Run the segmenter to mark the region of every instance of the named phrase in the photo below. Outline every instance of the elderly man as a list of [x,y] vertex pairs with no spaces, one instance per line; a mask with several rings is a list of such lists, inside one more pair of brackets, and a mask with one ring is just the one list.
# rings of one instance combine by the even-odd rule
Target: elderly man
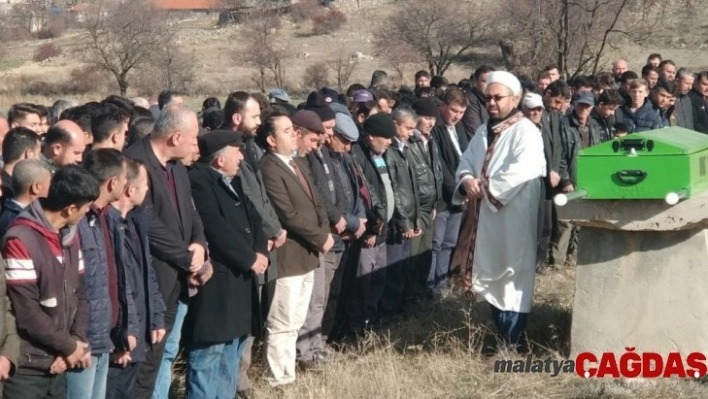
[[[203,285],[211,276],[212,269],[206,261],[206,245],[201,218],[192,203],[189,179],[186,168],[180,161],[194,154],[197,148],[198,122],[195,112],[180,104],[169,104],[162,110],[151,135],[142,139],[126,150],[125,154],[145,163],[149,177],[149,192],[145,205],[153,211],[149,233],[151,253],[160,291],[166,305],[165,324],[168,336],[178,343],[181,331],[173,326],[181,326],[186,313],[187,285]],[[150,347],[145,360],[141,365],[134,393],[134,398],[151,398],[161,365],[169,371],[173,358],[162,359],[167,340]],[[164,392],[170,390],[168,385]]]
[[477,221],[475,231],[470,235],[473,264],[471,289],[490,304],[492,315],[501,339],[506,346],[517,350],[525,330],[528,314],[531,309],[534,289],[538,228],[538,209],[543,193],[542,177],[546,176],[546,162],[544,157],[543,138],[538,128],[517,109],[522,91],[519,80],[509,72],[500,71],[489,74],[485,98],[490,115],[490,119],[473,139],[462,157],[456,174],[457,184],[454,201],[458,203],[469,201],[467,207],[477,207]]
[[231,184],[233,179],[238,179],[237,175],[243,156],[241,151],[242,141],[241,133],[236,131],[219,130],[200,136],[199,143],[201,158],[189,171],[193,198],[204,224],[204,230],[214,268],[219,277],[201,289],[191,300],[185,323],[185,335],[187,340],[189,372],[186,398],[233,398],[237,390],[238,365],[248,337],[252,332],[254,315],[259,315],[254,275],[263,274],[268,267],[267,242],[258,213],[243,192],[240,184]]
[[418,183],[415,177],[409,140],[412,136],[417,125],[415,112],[411,109],[406,107],[397,107],[391,117],[381,118],[381,127],[388,129],[393,129],[394,137],[392,144],[385,153],[385,158],[392,184],[394,196],[394,210],[393,217],[389,225],[389,233],[387,241],[387,264],[386,287],[380,306],[385,312],[393,314],[399,313],[402,309],[406,285],[412,264],[412,240],[423,234],[419,222],[420,207]]
[[678,126],[693,130],[694,130],[694,125],[693,110],[690,98],[688,95],[694,83],[695,77],[693,73],[683,68],[682,68],[677,71],[676,78],[677,92],[677,99],[670,117],[670,122],[671,126]]

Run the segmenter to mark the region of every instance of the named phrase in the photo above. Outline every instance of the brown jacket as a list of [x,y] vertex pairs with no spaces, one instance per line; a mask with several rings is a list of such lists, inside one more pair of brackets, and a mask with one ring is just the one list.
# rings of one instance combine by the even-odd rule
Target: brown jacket
[[327,240],[329,232],[329,222],[325,208],[315,189],[309,166],[300,159],[294,159],[310,185],[313,198],[310,197],[292,170],[273,153],[268,152],[260,161],[260,165],[267,194],[283,228],[287,231],[287,242],[277,250],[278,277],[285,277],[301,275],[317,268],[319,263],[319,253]]

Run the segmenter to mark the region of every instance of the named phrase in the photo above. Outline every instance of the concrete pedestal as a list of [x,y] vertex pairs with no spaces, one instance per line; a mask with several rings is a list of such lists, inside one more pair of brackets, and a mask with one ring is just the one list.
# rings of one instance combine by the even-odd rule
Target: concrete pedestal
[[571,356],[587,351],[597,354],[610,351],[619,354],[624,353],[625,347],[637,347],[636,352],[657,352],[665,355],[677,351],[686,354],[696,351],[708,352],[708,302],[705,298],[708,290],[708,206],[708,197],[688,199],[671,208],[660,201],[576,201],[559,209],[559,218],[567,219],[581,227],[579,241],[571,337]]

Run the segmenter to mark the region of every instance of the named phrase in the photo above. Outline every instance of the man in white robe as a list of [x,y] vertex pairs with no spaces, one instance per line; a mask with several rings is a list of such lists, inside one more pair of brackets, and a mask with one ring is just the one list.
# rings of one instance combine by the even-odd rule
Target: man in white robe
[[490,120],[478,129],[461,159],[456,175],[458,186],[453,202],[469,201],[467,206],[477,206],[477,212],[471,212],[477,216],[476,231],[470,235],[472,256],[471,289],[480,299],[488,301],[500,337],[506,346],[516,349],[525,330],[528,313],[531,309],[534,289],[538,233],[538,212],[543,193],[543,178],[546,174],[546,165],[542,135],[538,128],[517,109],[522,91],[520,83],[514,75],[503,71],[495,71],[488,76],[485,98]]

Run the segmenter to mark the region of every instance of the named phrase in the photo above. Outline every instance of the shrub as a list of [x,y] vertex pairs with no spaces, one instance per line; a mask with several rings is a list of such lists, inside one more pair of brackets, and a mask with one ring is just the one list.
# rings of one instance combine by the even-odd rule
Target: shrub
[[308,66],[305,70],[303,77],[303,87],[308,89],[317,90],[324,87],[328,86],[329,76],[329,68],[327,64],[323,62]]
[[293,22],[298,23],[304,22],[312,19],[323,13],[323,9],[317,0],[302,0],[301,2],[293,5],[289,7],[288,11],[290,15]]
[[48,39],[59,38],[66,32],[68,24],[66,18],[54,17],[47,22],[37,34],[39,39]]
[[33,58],[34,62],[41,62],[48,59],[58,56],[62,53],[61,47],[52,43],[47,43],[49,44],[44,44],[38,47],[35,52]]
[[312,18],[313,32],[315,35],[319,35],[332,33],[340,29],[347,20],[346,16],[343,12],[336,10],[332,10],[322,13]]

